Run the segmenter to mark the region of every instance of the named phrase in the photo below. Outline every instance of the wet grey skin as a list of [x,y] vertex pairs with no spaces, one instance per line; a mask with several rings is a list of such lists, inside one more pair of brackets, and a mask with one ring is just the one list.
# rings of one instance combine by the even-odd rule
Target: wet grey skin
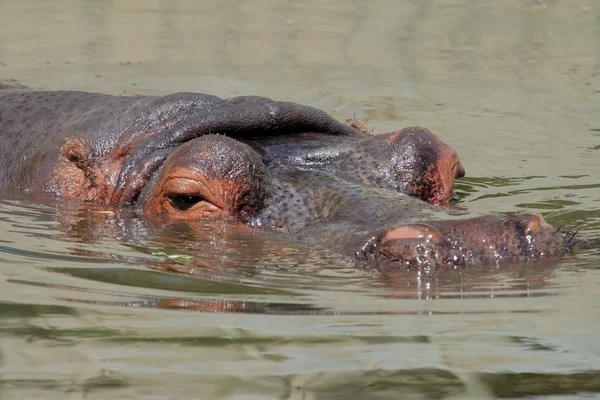
[[415,127],[372,137],[362,124],[352,123],[348,126],[311,107],[250,96],[227,99],[192,93],[181,93],[160,97],[142,96],[120,97],[80,92],[38,92],[0,88],[0,188],[51,194],[58,197],[110,204],[130,204],[150,219],[188,221],[208,217],[226,218],[257,229],[280,230],[311,244],[327,247],[346,255],[361,264],[383,270],[417,265],[448,266],[500,264],[561,255],[569,250],[571,241],[544,222],[541,216],[526,213],[503,219],[495,216],[449,221],[446,212],[433,204],[444,203],[451,199],[453,181],[466,173],[455,152],[427,129]]
[[[570,239],[547,224],[539,214],[520,213],[510,217],[490,216],[458,220],[435,220],[449,217],[444,210],[402,193],[395,188],[365,183],[361,172],[350,175],[346,169],[339,170],[340,160],[353,159],[352,165],[364,157],[362,145],[369,149],[373,142],[363,141],[359,147],[353,146],[350,154],[343,145],[329,150],[321,144],[332,140],[331,136],[303,135],[302,146],[288,147],[299,138],[280,140],[269,139],[250,142],[252,146],[224,137],[209,135],[188,144],[172,157],[186,159],[185,168],[203,171],[204,175],[220,180],[233,179],[246,189],[240,197],[252,199],[252,208],[240,207],[230,211],[252,227],[281,230],[312,244],[324,246],[349,256],[359,264],[382,271],[399,268],[426,267],[458,267],[470,265],[498,265],[559,256],[570,250]],[[210,149],[210,153],[219,155],[218,167],[185,155],[199,153],[203,149]],[[149,190],[138,199],[141,206],[151,194]],[[179,200],[183,207],[190,207],[184,200]],[[239,203],[247,206],[251,202],[243,201]]]
[[110,202],[125,203],[131,201],[173,150],[183,143],[209,133],[217,133],[231,137],[278,136],[310,131],[339,135],[362,136],[361,132],[340,123],[319,110],[289,102],[277,102],[263,97],[247,96],[225,99],[210,95],[191,93],[178,93],[161,97],[147,96],[115,96],[93,93],[69,91],[31,91],[0,84],[0,133],[3,144],[0,148],[0,186],[36,190],[57,191],[51,184],[59,150],[67,138],[76,137],[85,140],[89,159],[111,158],[124,160]]
[[418,267],[444,267],[449,268],[484,265],[497,266],[537,259],[556,257],[568,253],[576,243],[573,232],[561,232],[548,225],[540,214],[518,213],[509,217],[490,215],[476,218],[435,220],[443,213],[443,218],[449,218],[444,211],[416,199],[388,189],[366,188],[325,171],[318,171],[319,186],[314,186],[309,183],[315,172],[281,166],[271,170],[272,187],[263,210],[250,223],[254,225],[265,225],[283,228],[312,243],[320,244],[353,257],[357,264],[382,271]]

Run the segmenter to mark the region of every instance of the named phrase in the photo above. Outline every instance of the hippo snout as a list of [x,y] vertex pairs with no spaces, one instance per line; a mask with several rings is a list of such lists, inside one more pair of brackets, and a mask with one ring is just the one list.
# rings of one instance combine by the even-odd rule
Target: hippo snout
[[444,221],[434,221],[429,223],[401,225],[388,230],[375,239],[358,256],[374,267],[381,270],[403,267],[423,266],[428,267],[454,267],[470,265],[497,265],[557,256],[569,252],[572,233],[558,231],[548,224],[541,215],[530,213],[518,213],[506,218],[487,216],[466,220]]

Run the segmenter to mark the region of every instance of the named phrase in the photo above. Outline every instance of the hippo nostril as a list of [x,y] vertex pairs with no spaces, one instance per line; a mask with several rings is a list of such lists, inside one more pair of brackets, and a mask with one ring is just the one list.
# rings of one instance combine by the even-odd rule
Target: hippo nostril
[[551,230],[553,229],[545,220],[542,216],[538,214],[522,213],[518,213],[509,218],[509,219],[514,225],[516,229],[526,236],[535,235],[543,231]]
[[466,173],[464,167],[460,161],[458,161],[455,167],[455,178],[459,178],[464,177]]
[[432,227],[425,225],[404,225],[406,226],[401,226],[391,229],[384,234],[381,239],[381,243],[383,243],[394,240],[406,239],[410,239],[441,240],[441,234],[437,230]]
[[523,232],[526,236],[530,236],[536,234],[549,227],[549,225],[547,224],[542,216],[534,216],[525,226],[523,230]]
[[401,267],[421,266],[432,267],[441,264],[447,259],[451,257],[449,245],[440,231],[431,225],[419,224],[406,225],[398,226],[387,231],[379,238],[376,248],[379,259],[389,260],[391,264]]

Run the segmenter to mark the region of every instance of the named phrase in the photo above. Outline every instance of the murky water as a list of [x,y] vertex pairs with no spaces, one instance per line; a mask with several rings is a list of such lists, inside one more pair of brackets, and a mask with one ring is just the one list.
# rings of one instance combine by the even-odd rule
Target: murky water
[[[0,201],[0,398],[176,399],[191,398],[361,399],[404,398],[448,399],[544,396],[550,398],[600,398],[600,251],[593,249],[552,262],[449,272],[430,278],[407,272],[383,275],[362,270],[326,248],[310,248],[283,236],[236,231],[225,225],[156,227],[128,210],[47,202],[12,196]],[[318,106],[342,120],[352,116],[368,117],[377,134],[415,124],[430,127],[459,152],[469,176],[457,182],[462,206],[476,214],[495,211],[509,213],[525,209],[541,212],[554,226],[583,226],[587,237],[600,237],[600,3],[591,0],[513,1],[442,0],[434,1],[143,1],[116,2],[7,0],[0,2],[0,81],[12,80],[34,88],[87,90],[120,94],[164,94],[183,90],[227,96],[254,94]]]

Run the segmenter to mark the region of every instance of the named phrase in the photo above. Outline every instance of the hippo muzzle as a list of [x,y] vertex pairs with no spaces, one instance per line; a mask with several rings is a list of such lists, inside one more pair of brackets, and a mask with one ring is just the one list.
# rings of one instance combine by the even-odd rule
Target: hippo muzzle
[[357,258],[380,270],[403,267],[450,267],[486,265],[494,266],[536,259],[555,257],[571,250],[573,233],[558,231],[548,224],[541,215],[522,212],[508,217],[490,216],[461,220],[434,221],[426,223],[402,225],[386,230],[357,253]]

